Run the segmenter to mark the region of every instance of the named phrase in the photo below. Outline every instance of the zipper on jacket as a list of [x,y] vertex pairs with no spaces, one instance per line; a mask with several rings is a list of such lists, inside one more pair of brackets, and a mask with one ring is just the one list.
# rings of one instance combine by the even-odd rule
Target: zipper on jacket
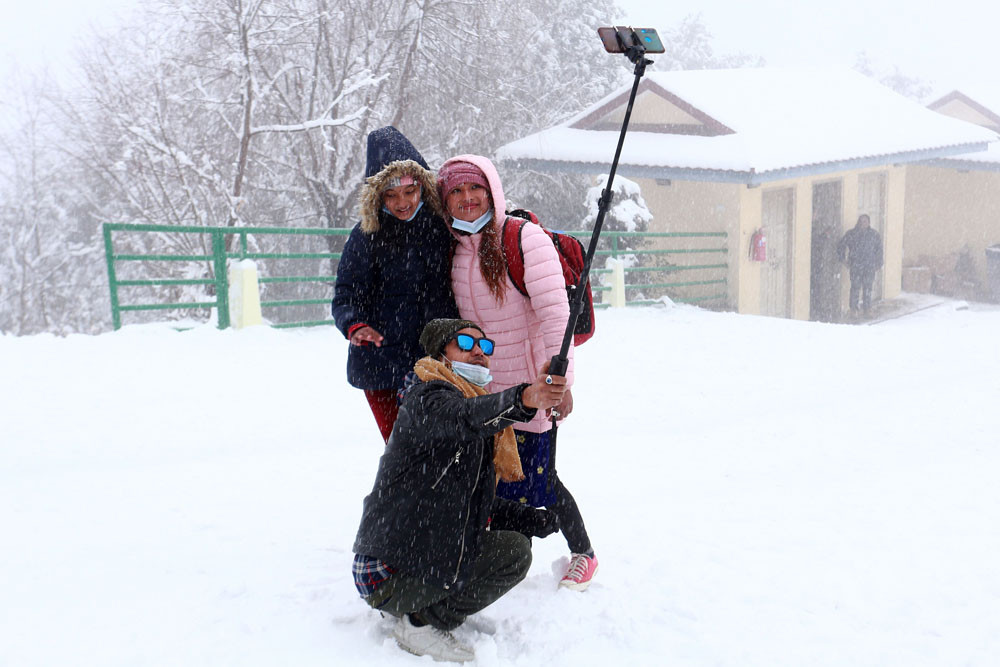
[[442,471],[434,483],[432,484],[431,489],[435,489],[452,465],[458,463],[460,459],[461,449],[456,451],[454,456],[448,463]]
[[469,494],[469,501],[467,508],[466,518],[463,527],[459,558],[456,566],[455,575],[452,583],[456,583],[459,576],[461,566],[464,556],[465,541],[468,523],[471,513],[471,506],[472,498],[478,485],[478,481],[480,476],[479,470],[482,464],[484,450],[480,447],[480,456],[479,463],[476,467],[476,480]]
[[494,418],[483,423],[483,425],[491,425],[495,427],[498,426],[502,418],[514,409],[515,406],[512,405],[503,410],[501,413]]

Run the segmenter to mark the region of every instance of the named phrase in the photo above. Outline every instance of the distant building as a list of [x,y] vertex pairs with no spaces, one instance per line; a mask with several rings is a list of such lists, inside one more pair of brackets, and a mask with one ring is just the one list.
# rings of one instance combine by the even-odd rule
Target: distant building
[[[729,306],[739,312],[805,319],[837,320],[846,302],[847,279],[834,254],[836,243],[864,212],[884,238],[885,266],[875,290],[883,299],[898,295],[901,286],[907,165],[984,150],[998,136],[992,131],[931,112],[855,72],[841,69],[760,69],[648,72],[640,85],[618,173],[638,182],[654,219],[649,231],[727,231],[729,242]],[[606,174],[611,164],[630,89],[628,85],[564,123],[510,143],[497,150],[497,159],[506,164],[540,171]],[[767,261],[753,261],[749,255],[750,238],[759,229],[767,237]]]
[[[908,168],[905,203],[904,274],[907,289],[932,292],[965,298],[981,298],[989,296],[986,274],[986,247],[1000,243],[1000,144],[993,143],[985,150],[938,158]],[[993,91],[954,91],[931,103],[928,108],[950,117],[958,118],[1000,133],[1000,89]]]
[[1000,90],[987,95],[986,91],[977,94],[977,100],[960,91],[956,90],[927,105],[928,108],[939,113],[966,121],[992,130],[1000,133]]

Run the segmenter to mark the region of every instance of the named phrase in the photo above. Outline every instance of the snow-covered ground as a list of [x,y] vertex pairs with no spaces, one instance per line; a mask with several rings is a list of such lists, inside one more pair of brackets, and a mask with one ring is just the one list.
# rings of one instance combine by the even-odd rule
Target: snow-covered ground
[[[559,471],[580,503],[602,566],[594,584],[585,594],[556,589],[567,551],[560,535],[537,541],[529,578],[458,631],[477,647],[477,665],[873,665],[1000,665],[1000,311],[950,302],[874,326],[828,325],[709,312],[686,306],[600,312],[598,335],[577,353],[576,412],[560,433]],[[0,338],[0,666],[430,665],[397,649],[390,626],[356,597],[350,574],[351,544],[382,446],[363,396],[344,381],[346,341],[333,329],[220,331],[204,326],[180,333],[158,324],[97,336]]]

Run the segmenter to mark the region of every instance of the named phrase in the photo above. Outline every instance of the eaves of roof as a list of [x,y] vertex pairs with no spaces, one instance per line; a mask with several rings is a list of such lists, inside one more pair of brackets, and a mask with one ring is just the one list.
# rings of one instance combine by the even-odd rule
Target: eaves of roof
[[[723,170],[625,164],[620,162],[616,173],[626,177],[741,184],[753,187],[777,181],[869,168],[911,163],[958,168],[955,164],[968,162],[975,165],[972,169],[1000,171],[1000,164],[975,163],[948,158],[972,152],[986,150],[988,144],[984,142],[973,144],[961,144],[879,155],[865,156],[834,161],[795,166],[758,172],[752,168],[748,171],[738,170]],[[544,172],[590,174],[597,175],[606,173],[610,170],[611,162],[577,162],[521,158],[501,160],[503,164]]]
[[975,160],[955,158],[938,158],[929,160],[919,161],[920,165],[952,169],[962,171],[989,172],[1000,173],[1000,162],[993,161]]
[[945,106],[950,102],[955,101],[961,102],[991,121],[997,126],[1000,126],[1000,116],[996,112],[973,99],[959,90],[955,90],[927,105],[927,108],[936,111]]

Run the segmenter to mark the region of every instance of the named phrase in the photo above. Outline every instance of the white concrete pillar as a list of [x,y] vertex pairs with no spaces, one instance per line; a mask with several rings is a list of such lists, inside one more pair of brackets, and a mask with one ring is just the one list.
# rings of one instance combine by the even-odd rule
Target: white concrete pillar
[[610,302],[611,307],[617,308],[626,306],[625,287],[625,276],[624,271],[625,265],[623,260],[614,258],[609,258],[606,263],[606,267],[612,269],[611,281]]
[[231,263],[229,277],[229,301],[231,326],[238,329],[262,323],[259,289],[256,265],[254,261],[249,259]]

